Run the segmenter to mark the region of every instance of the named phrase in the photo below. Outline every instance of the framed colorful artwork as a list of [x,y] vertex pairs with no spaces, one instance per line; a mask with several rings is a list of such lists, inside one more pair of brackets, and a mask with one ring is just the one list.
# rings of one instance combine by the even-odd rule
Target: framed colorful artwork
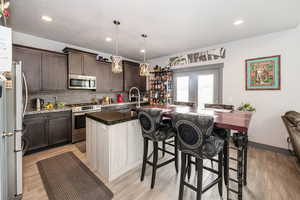
[[280,90],[281,88],[281,74],[280,70],[281,66],[281,57],[282,56],[278,55],[276,56],[264,57],[258,58],[248,59],[245,61],[246,69],[246,90]]

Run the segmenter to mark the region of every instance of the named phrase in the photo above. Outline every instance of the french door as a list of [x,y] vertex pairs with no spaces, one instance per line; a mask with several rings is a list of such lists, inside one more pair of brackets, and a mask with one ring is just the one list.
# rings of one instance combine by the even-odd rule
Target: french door
[[4,81],[3,83],[0,79],[1,96],[0,94],[0,199],[7,199],[8,193],[8,179],[7,181],[8,168],[7,164],[8,158],[7,148],[8,138],[1,135],[5,132],[6,132],[5,109],[6,109],[5,104],[3,92],[4,92]]
[[180,102],[195,102],[199,108],[204,108],[204,104],[209,103],[222,103],[222,68],[218,67],[219,68],[207,69],[208,68],[201,69],[199,68],[188,71],[174,71],[174,100]]

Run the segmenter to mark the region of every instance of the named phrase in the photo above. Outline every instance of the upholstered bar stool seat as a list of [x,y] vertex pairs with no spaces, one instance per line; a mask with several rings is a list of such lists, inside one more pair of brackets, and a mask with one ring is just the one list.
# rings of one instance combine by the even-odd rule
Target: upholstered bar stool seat
[[[143,181],[145,175],[146,165],[148,164],[152,166],[152,175],[151,188],[153,188],[155,183],[156,172],[157,168],[164,166],[172,162],[175,162],[175,168],[177,173],[178,169],[178,154],[177,147],[176,130],[169,124],[164,124],[162,121],[162,110],[156,109],[147,108],[143,108],[138,110],[138,118],[140,122],[142,128],[142,132],[144,139],[144,148],[143,161],[141,177],[141,181]],[[164,142],[165,140],[174,138],[175,144],[170,146],[174,146],[174,152],[171,152],[165,149],[158,146],[158,142]],[[158,165],[158,153],[160,150],[164,154],[166,153],[174,157]],[[148,144],[149,140],[153,142],[153,160],[151,163],[148,158]]]
[[[217,184],[218,186],[220,196],[222,197],[223,191],[223,187],[222,183],[223,177],[223,151],[224,141],[217,137],[212,135],[214,120],[211,116],[200,115],[186,114],[179,113],[174,116],[173,120],[173,124],[177,131],[177,136],[179,143],[179,148],[181,152],[181,173],[179,193],[179,200],[183,200],[183,191],[185,186],[193,190],[197,193],[197,200],[201,200],[202,194]],[[186,181],[186,176],[192,164],[196,165],[197,173],[197,185],[195,186]],[[219,175],[213,181],[204,187],[202,186],[203,174],[203,169],[210,171],[210,172]],[[218,164],[218,170],[207,167],[203,165],[203,159],[211,159],[218,155],[218,159],[216,161]],[[195,157],[195,161],[191,161],[191,157]]]
[[204,144],[203,147],[202,151],[204,158],[210,159],[217,155],[223,150],[224,144],[224,140],[223,140],[219,138],[214,136],[210,136],[210,137],[206,139]]

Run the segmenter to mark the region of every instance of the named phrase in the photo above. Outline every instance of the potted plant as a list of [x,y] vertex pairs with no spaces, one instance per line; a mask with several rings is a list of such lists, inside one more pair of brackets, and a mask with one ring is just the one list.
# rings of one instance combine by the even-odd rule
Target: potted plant
[[251,104],[247,103],[244,104],[243,102],[237,109],[237,110],[241,111],[256,112],[256,110]]

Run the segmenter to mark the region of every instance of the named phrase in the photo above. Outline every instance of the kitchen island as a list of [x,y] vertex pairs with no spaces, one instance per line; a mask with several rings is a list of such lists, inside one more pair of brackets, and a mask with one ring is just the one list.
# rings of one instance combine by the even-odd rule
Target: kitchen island
[[109,182],[113,180],[142,163],[143,145],[143,140],[141,131],[141,127],[137,118],[136,112],[104,111],[100,112],[86,114],[86,143],[87,147],[86,152],[88,161],[91,165],[92,169],[96,171]]

